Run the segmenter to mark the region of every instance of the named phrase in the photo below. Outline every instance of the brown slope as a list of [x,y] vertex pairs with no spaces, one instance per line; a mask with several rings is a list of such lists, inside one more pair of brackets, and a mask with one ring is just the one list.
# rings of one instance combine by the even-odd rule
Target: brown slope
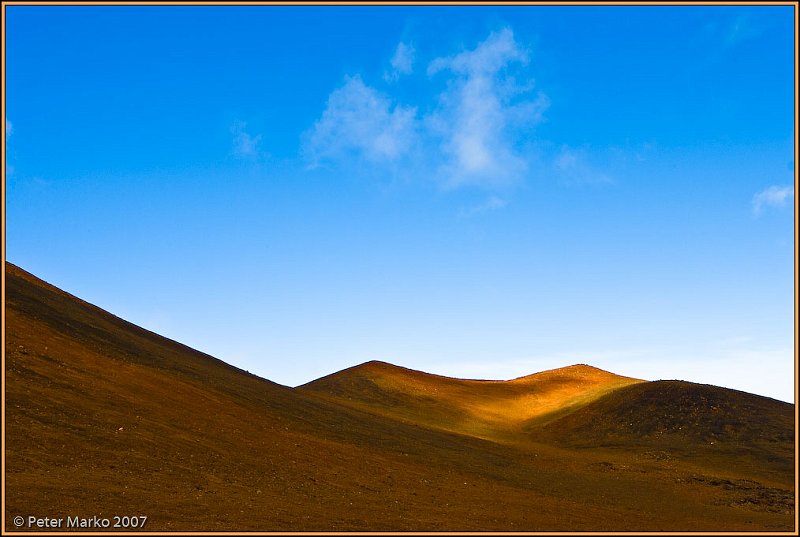
[[682,381],[657,381],[628,386],[614,391],[575,411],[545,424],[531,422],[527,428],[529,433],[541,440],[549,440],[565,445],[585,447],[624,447],[628,449],[637,446],[662,449],[694,458],[717,458],[721,455],[747,456],[750,462],[788,475],[794,469],[795,410],[792,404],[736,390]]
[[[703,483],[675,482],[675,475],[694,475],[680,463],[652,461],[632,465],[626,453],[580,452],[542,445],[527,450],[415,426],[311,397],[248,374],[201,353],[120,320],[7,264],[5,436],[5,530],[13,530],[13,516],[102,516],[147,514],[149,530],[500,530],[791,529],[791,513],[730,505],[727,493]],[[714,479],[761,479],[758,473],[716,472]],[[764,483],[762,489],[785,495],[786,483]],[[605,471],[605,464],[634,467],[637,471]]]
[[458,379],[429,374],[377,361],[373,361],[332,374],[299,387],[298,389],[355,408],[416,423],[422,423],[430,427],[488,438],[506,438],[519,432],[521,426],[535,419],[542,419],[578,408],[615,389],[643,381],[617,375],[583,364],[543,372],[507,381]]
[[[149,514],[148,529],[411,529],[508,527],[504,521],[489,522],[487,512],[473,509],[475,498],[452,502],[467,482],[475,484],[478,499],[494,487],[507,487],[493,476],[499,472],[507,482],[505,457],[483,441],[432,432],[409,425],[385,422],[363,413],[326,404],[260,378],[126,322],[53,287],[14,266],[6,264],[6,348],[6,521],[19,514],[40,516]],[[446,501],[458,516],[442,515],[440,509]]]

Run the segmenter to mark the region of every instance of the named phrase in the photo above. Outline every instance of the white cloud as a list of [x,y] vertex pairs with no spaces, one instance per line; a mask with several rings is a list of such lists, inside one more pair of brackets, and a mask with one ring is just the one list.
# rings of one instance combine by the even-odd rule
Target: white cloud
[[394,82],[399,79],[400,75],[407,75],[412,73],[415,54],[414,46],[400,42],[398,45],[390,62],[392,70],[384,73],[384,79],[388,82]]
[[322,161],[338,159],[350,155],[363,156],[372,162],[393,161],[407,155],[416,140],[416,108],[394,104],[391,99],[375,89],[364,84],[360,77],[346,77],[344,85],[330,94],[325,111],[309,132],[304,148],[313,167]]
[[[331,93],[321,117],[305,135],[303,150],[312,168],[325,161],[363,160],[411,175],[426,169],[441,186],[452,189],[470,185],[492,190],[515,184],[528,172],[530,159],[521,148],[531,127],[538,123],[549,102],[542,93],[532,94],[533,84],[524,71],[530,54],[516,42],[510,28],[491,34],[473,49],[433,60],[427,70],[428,91],[420,91],[416,103],[402,103],[390,94],[367,85],[360,76],[345,77],[344,85]],[[402,74],[412,74],[416,51],[411,45],[399,43],[391,60],[392,71],[384,74],[385,82],[393,82]],[[513,76],[518,70],[521,80]]]
[[13,131],[13,127],[11,122],[7,118],[5,121],[5,127],[6,139],[8,139],[11,135]]
[[233,154],[238,157],[251,159],[259,156],[260,152],[259,145],[263,136],[259,135],[254,136],[245,131],[246,123],[240,121],[236,121],[231,128],[231,131],[234,136],[233,145]]
[[528,62],[528,52],[518,47],[514,39],[513,32],[509,27],[498,32],[493,32],[473,50],[465,51],[454,56],[436,59],[429,65],[428,74],[434,74],[445,69],[449,69],[455,72],[474,76],[481,75],[493,75],[512,61]]
[[781,186],[773,185],[759,192],[753,196],[752,203],[752,209],[754,214],[758,216],[762,213],[765,208],[770,207],[778,207],[785,206],[789,200],[794,197],[794,190],[793,186]]
[[506,72],[514,64],[528,64],[528,53],[517,44],[510,28],[492,34],[475,48],[450,57],[435,59],[428,67],[429,76],[448,71],[455,75],[448,83],[445,91],[440,95],[439,106],[427,119],[428,126],[439,139],[442,162],[438,170],[449,187],[457,187],[465,185],[496,186],[512,184],[521,178],[528,168],[528,162],[516,147],[520,128],[528,127],[540,121],[542,112],[548,105],[548,99],[541,93],[533,99],[517,99],[522,95],[529,93],[533,83],[520,84]]

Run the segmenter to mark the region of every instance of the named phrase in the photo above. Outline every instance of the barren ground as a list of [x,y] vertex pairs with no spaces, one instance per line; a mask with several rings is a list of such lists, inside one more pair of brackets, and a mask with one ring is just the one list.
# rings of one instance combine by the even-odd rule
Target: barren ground
[[543,531],[551,530],[788,531],[794,530],[794,406],[745,393],[682,382],[644,383],[582,365],[505,382],[465,381],[428,375],[380,363],[365,364],[295,389],[280,386],[126,322],[57,289],[14,266],[6,264],[6,531],[16,530],[11,521],[16,515],[45,517],[148,515],[147,530],[385,531],[478,530]]

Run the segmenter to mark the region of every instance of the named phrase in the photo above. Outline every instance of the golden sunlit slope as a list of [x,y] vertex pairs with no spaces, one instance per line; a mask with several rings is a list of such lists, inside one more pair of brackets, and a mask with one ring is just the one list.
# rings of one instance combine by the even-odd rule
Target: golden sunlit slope
[[618,388],[643,381],[617,375],[586,365],[575,365],[539,373],[507,381],[455,379],[416,371],[377,361],[372,361],[333,374],[300,386],[298,390],[315,394],[348,406],[437,428],[489,438],[505,437],[520,431],[521,426],[535,420],[547,420],[580,407]]
[[[59,290],[12,265],[6,264],[5,429],[5,531],[39,529],[13,526],[14,517],[103,517],[148,515],[146,531],[270,530],[277,531],[493,530],[498,531],[791,530],[793,526],[793,475],[773,473],[729,455],[708,465],[703,459],[662,458],[656,449],[624,446],[577,448],[556,441],[538,442],[529,421],[519,425],[527,443],[500,443],[398,420],[269,382],[127,322]],[[564,382],[550,378],[551,390]],[[509,382],[524,385],[531,379]]]

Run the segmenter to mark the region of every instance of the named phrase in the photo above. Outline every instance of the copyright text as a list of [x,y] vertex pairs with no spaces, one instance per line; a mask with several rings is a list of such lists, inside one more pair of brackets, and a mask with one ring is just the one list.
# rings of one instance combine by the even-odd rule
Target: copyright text
[[64,528],[68,529],[77,528],[82,529],[105,528],[143,528],[147,521],[147,515],[125,516],[113,516],[109,518],[94,515],[89,517],[71,516],[59,518],[52,517],[22,516],[16,516],[13,520],[15,526],[19,528],[23,527],[32,528]]

